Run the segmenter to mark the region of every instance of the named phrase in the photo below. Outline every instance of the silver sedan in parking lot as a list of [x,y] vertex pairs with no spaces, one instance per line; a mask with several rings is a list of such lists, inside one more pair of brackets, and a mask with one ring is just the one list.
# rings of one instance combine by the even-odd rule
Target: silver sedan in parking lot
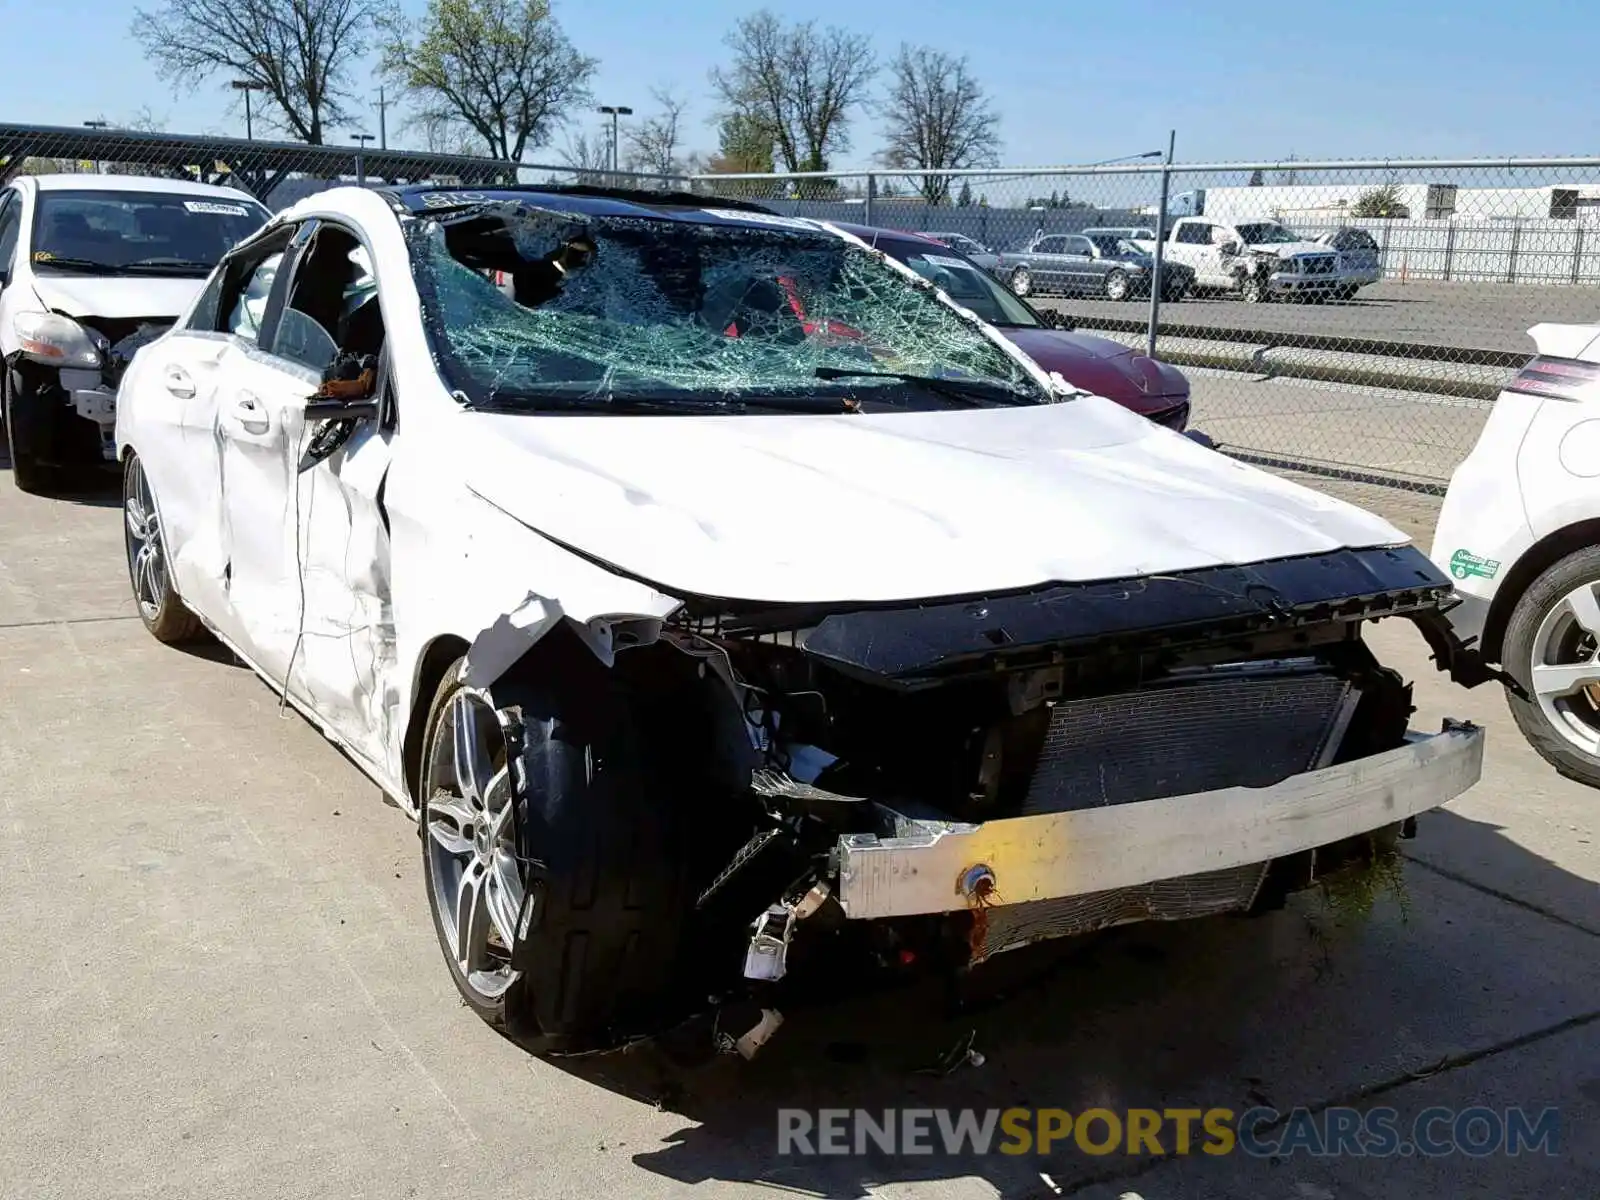
[[[1019,297],[1042,293],[1087,294],[1118,302],[1150,293],[1155,266],[1153,256],[1126,239],[1107,234],[1091,235],[1037,235],[1024,249],[1006,254],[1002,278]],[[1181,300],[1195,280],[1192,268],[1167,260],[1161,267],[1163,299]]]

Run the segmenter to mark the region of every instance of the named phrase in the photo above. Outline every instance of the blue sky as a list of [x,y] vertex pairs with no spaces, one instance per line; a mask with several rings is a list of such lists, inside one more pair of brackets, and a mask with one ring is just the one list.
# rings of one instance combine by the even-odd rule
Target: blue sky
[[[1087,5],[1038,0],[977,4],[939,0],[877,0],[861,5],[782,7],[778,11],[837,21],[869,36],[885,56],[905,39],[968,55],[1003,115],[1004,161],[1015,164],[1079,163],[1161,147],[1168,129],[1176,127],[1181,160],[1341,157],[1592,154],[1600,150],[1600,87],[1594,65],[1600,36],[1593,0],[1556,0],[1527,9],[1498,0],[1308,3],[1224,0],[1202,5],[1136,1]],[[128,8],[111,0],[0,0],[7,54],[0,76],[0,120],[73,125],[98,116],[124,121],[145,105],[175,131],[243,133],[242,114],[218,81],[196,81],[175,97],[127,38]],[[721,36],[748,6],[728,0],[666,5],[630,0],[556,0],[556,14],[580,49],[601,58],[596,101],[645,108],[651,85],[672,84],[693,98],[691,147],[713,147],[706,73],[722,56]],[[877,145],[874,119],[862,117],[838,166],[866,164]],[[392,143],[407,142],[391,110]]]

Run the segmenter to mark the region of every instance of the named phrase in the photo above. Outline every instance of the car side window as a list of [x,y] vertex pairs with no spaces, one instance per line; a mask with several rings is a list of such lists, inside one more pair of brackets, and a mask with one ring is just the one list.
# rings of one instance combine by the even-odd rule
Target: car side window
[[1178,230],[1178,239],[1179,243],[1204,245],[1210,243],[1212,226],[1202,223],[1193,223],[1181,226]]
[[226,331],[252,343],[258,342],[268,302],[285,252],[281,249],[267,255],[254,266],[242,272],[236,288],[228,296]]
[[342,353],[360,357],[379,354],[384,344],[384,329],[375,278],[367,249],[351,231],[328,222],[322,222],[296,261],[287,300],[270,352],[322,373]]
[[219,267],[212,274],[201,294],[197,299],[184,328],[188,330],[209,332],[217,330],[220,313],[220,302],[223,286],[227,273],[226,267]]
[[1093,247],[1088,238],[1080,236],[1066,238],[1066,250],[1068,254],[1085,257],[1093,257]]
[[1035,249],[1040,253],[1059,254],[1065,252],[1064,248],[1065,238],[1060,236],[1049,236],[1040,239]]
[[20,233],[21,219],[21,202],[16,192],[9,189],[0,194],[0,273],[8,270],[12,263]]

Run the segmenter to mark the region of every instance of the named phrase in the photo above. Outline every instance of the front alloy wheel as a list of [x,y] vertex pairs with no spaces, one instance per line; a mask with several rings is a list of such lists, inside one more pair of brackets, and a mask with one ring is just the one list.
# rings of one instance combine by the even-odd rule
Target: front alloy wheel
[[423,820],[431,901],[441,941],[463,987],[483,1010],[496,1008],[519,975],[511,961],[526,895],[517,842],[517,821],[505,733],[498,713],[485,693],[463,686],[450,697],[428,761]]
[[1029,296],[1032,292],[1030,271],[1025,267],[1018,267],[1011,274],[1009,285],[1014,294],[1021,297]]
[[1125,301],[1130,294],[1131,286],[1128,275],[1124,271],[1114,269],[1106,275],[1104,285],[1105,293],[1108,299],[1115,302]]

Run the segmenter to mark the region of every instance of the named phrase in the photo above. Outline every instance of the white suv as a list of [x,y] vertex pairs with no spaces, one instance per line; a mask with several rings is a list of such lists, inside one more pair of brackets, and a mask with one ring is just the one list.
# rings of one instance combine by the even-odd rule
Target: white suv
[[245,192],[180,180],[118,176],[63,174],[19,177],[0,192],[0,392],[15,483],[25,491],[49,491],[61,466],[114,460],[115,395],[119,377],[135,350],[167,329],[189,307],[221,255],[266,222],[269,212]]
[[1453,475],[1437,529],[1431,557],[1453,576],[1460,602],[1447,616],[1461,640],[1475,639],[1483,660],[1504,666],[1511,710],[1528,742],[1564,775],[1600,787],[1600,326],[1542,324],[1530,330],[1539,352],[1499,398],[1472,452]]

